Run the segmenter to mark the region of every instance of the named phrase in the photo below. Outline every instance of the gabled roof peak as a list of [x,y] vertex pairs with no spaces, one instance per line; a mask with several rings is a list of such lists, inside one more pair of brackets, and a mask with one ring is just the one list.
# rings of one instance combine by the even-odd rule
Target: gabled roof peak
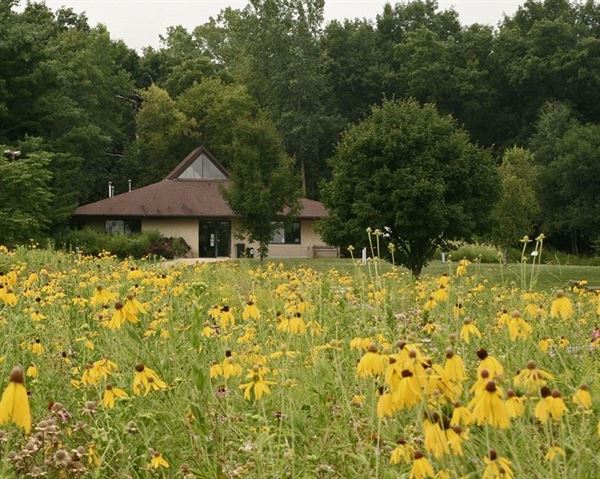
[[217,161],[210,151],[202,145],[195,149],[170,172],[163,180],[190,180],[194,181],[211,180],[227,180],[230,174],[223,165]]

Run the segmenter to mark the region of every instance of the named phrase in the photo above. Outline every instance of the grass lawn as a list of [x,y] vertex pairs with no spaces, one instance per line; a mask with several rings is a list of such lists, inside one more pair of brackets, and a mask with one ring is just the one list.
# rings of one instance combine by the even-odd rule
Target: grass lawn
[[[587,280],[590,285],[600,286],[600,266],[548,265],[541,265],[539,272],[536,289],[558,288],[566,286],[570,280]],[[469,269],[470,273],[478,275],[492,283],[499,284],[521,286],[521,265],[516,263],[503,266],[496,263],[491,264],[473,264]],[[358,261],[354,262],[350,259],[292,259],[278,260],[272,259],[275,263],[283,262],[288,268],[307,267],[323,272],[332,269],[336,269],[342,272],[351,272],[357,268],[361,269],[366,268]],[[424,270],[424,276],[439,275],[445,272],[454,272],[457,262],[444,264],[440,261],[432,261]],[[390,271],[393,267],[388,263],[380,261],[379,266],[383,271]],[[525,285],[529,285],[532,266],[528,265],[525,274],[526,278]],[[257,263],[257,260],[241,260],[248,263]]]

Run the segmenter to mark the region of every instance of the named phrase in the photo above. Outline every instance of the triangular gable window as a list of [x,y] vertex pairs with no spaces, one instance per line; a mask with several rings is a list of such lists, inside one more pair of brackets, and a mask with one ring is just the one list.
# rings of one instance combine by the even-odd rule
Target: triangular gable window
[[222,171],[218,168],[215,165],[205,154],[201,154],[177,177],[181,179],[226,179],[226,177]]

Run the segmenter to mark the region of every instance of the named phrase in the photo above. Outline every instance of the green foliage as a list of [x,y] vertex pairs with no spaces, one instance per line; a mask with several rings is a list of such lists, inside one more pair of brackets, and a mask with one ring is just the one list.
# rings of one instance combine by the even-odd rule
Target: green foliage
[[[52,202],[52,195],[50,188],[52,176],[48,168],[49,160],[41,154],[31,154],[30,156],[16,160],[10,160],[1,155],[0,160],[0,244],[13,245],[20,243],[25,243],[33,239],[39,239],[47,230],[50,220],[50,209]],[[4,151],[5,147],[0,144],[0,151]]]
[[182,238],[162,238],[159,232],[153,231],[131,234],[118,234],[110,235],[91,228],[85,228],[80,230],[72,230],[62,235],[59,240],[59,245],[68,249],[79,249],[82,253],[96,255],[107,251],[121,258],[133,257],[138,258],[150,256],[160,256],[168,259],[185,256],[191,249]]
[[536,196],[535,183],[536,176],[533,156],[525,149],[515,147],[505,150],[499,169],[500,181],[500,196],[492,212],[494,223],[492,237],[498,246],[505,250],[509,247],[517,245],[518,240],[525,235],[532,235],[535,220],[540,210],[539,203]]
[[268,254],[268,245],[276,228],[275,221],[281,221],[282,217],[293,218],[299,207],[298,200],[300,192],[291,159],[286,155],[279,136],[271,121],[260,115],[254,122],[242,121],[238,125],[233,145],[231,172],[231,187],[223,192],[233,212],[241,218],[241,229],[251,242],[259,242],[259,255],[262,261]]
[[157,86],[153,85],[141,93],[143,105],[136,117],[138,137],[129,153],[137,164],[139,181],[143,184],[148,184],[160,180],[196,146],[193,136],[194,121],[178,110],[176,103],[166,91]]
[[[75,195],[79,202],[86,202],[103,197],[106,182],[121,174],[128,174],[128,168],[118,161],[134,133],[134,110],[130,102],[124,101],[119,97],[132,94],[134,86],[127,68],[135,68],[136,58],[123,43],[112,41],[104,26],[90,28],[85,15],[75,15],[71,10],[63,9],[53,12],[42,3],[29,3],[19,10],[10,7],[18,2],[3,2],[0,11],[0,142],[16,145],[30,137],[42,138],[44,151],[64,155],[63,160],[51,160],[51,170],[59,161],[66,165],[66,158],[77,159],[66,168],[64,174],[67,181],[56,179],[54,186],[58,197]],[[64,222],[64,215],[59,215],[57,222]]]
[[224,10],[216,21],[198,32],[206,37],[216,60],[223,59],[229,67],[235,80],[245,85],[252,96],[271,116],[284,140],[286,151],[296,160],[297,168],[301,173],[306,193],[312,197],[318,196],[317,183],[324,171],[325,159],[330,153],[338,131],[339,118],[333,106],[325,62],[319,46],[319,36],[323,19],[324,0],[303,0],[295,2],[264,0],[252,0],[244,10],[235,11],[228,9]]
[[344,247],[350,245],[361,246],[364,242],[365,229],[369,227],[391,227],[392,242],[396,243],[399,261],[417,275],[438,246],[447,240],[466,239],[489,226],[489,213],[497,195],[497,174],[490,154],[469,142],[468,136],[451,117],[440,115],[433,105],[420,106],[414,99],[401,102],[385,101],[383,106],[374,108],[370,117],[347,130],[331,161],[333,179],[324,185],[323,196],[330,215],[322,224],[323,237],[332,244]]
[[497,263],[501,261],[503,257],[501,252],[495,247],[491,245],[479,243],[467,243],[460,245],[451,251],[448,256],[450,260],[457,262],[464,258],[472,262],[491,263]]
[[572,252],[578,253],[580,246],[585,250],[590,251],[592,241],[600,235],[600,206],[597,201],[600,196],[600,184],[597,180],[600,174],[600,124],[581,124],[574,119],[569,108],[559,104],[552,104],[542,110],[532,141],[532,147],[539,165],[538,192],[543,207],[542,218],[545,230],[551,235],[562,236],[570,239]]

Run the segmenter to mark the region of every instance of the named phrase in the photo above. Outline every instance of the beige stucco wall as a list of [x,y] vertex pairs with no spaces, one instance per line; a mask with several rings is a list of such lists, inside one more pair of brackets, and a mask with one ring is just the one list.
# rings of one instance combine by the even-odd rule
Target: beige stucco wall
[[[315,221],[303,219],[301,222],[301,231],[300,244],[269,244],[269,257],[274,258],[313,258],[313,246],[327,246],[321,238],[319,234],[315,231]],[[239,222],[233,218],[232,223],[232,257],[235,257],[236,253],[235,243],[245,243],[246,247],[251,247],[257,250],[258,245],[255,243],[250,243],[237,237],[239,230]]]
[[[141,231],[157,231],[164,237],[182,237],[191,248],[189,256],[198,258],[199,236],[199,219],[189,218],[141,218]],[[313,246],[327,246],[315,229],[315,220],[301,220],[301,244],[269,244],[269,257],[276,258],[312,258],[314,254]],[[237,253],[236,248],[236,243],[244,243],[247,248],[253,248],[257,250],[257,244],[248,242],[238,236],[240,229],[238,220],[231,219],[231,257],[235,258]],[[105,220],[91,220],[86,220],[86,224],[104,230]],[[328,252],[334,255],[335,252]]]
[[184,239],[191,248],[190,257],[198,257],[199,235],[199,224],[198,219],[188,218],[181,219],[175,218],[153,218],[151,219],[142,219],[141,227],[143,231],[148,231],[155,230],[159,232],[165,237],[180,237]]

